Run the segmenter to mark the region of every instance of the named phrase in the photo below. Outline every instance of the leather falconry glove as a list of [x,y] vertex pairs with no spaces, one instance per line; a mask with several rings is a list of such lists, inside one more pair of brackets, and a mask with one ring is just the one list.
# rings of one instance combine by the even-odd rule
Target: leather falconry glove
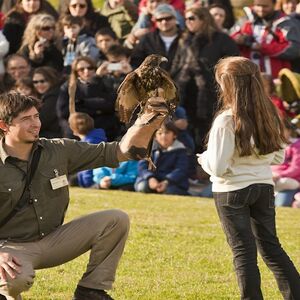
[[165,100],[163,96],[164,94],[164,90],[160,88],[158,90],[158,96],[149,98],[142,113],[138,117],[132,126],[128,129],[126,133],[123,137],[119,144],[120,152],[129,160],[134,160],[147,159],[152,166],[153,164],[150,157],[152,144],[155,132],[158,130],[169,115],[169,110]]

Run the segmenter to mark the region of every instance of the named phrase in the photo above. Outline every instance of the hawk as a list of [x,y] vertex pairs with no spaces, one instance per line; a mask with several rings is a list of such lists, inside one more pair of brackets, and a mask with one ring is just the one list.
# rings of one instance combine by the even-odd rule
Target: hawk
[[164,92],[163,99],[164,97],[170,116],[174,112],[179,102],[177,87],[166,71],[160,68],[160,63],[169,61],[164,56],[153,54],[146,57],[142,64],[136,69],[127,75],[121,84],[118,90],[118,94],[116,102],[116,109],[119,115],[120,121],[126,124],[131,123],[135,117],[135,113],[138,109],[140,113],[142,113],[146,103],[149,98],[158,96],[158,89],[161,88]]

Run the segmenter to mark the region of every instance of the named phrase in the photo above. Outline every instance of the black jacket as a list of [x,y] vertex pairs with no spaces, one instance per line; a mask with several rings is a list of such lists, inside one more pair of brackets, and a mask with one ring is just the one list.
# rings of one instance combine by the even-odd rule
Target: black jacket
[[200,58],[206,62],[213,69],[219,59],[229,56],[239,56],[240,52],[238,47],[234,40],[233,40],[225,33],[217,31],[213,35],[211,43],[207,38],[200,34],[198,35],[194,35],[190,34],[185,42],[185,47],[190,47],[195,56]]
[[166,57],[169,61],[160,65],[169,72],[170,68],[175,55],[178,43],[178,40],[180,36],[180,31],[178,31],[178,35],[176,39],[172,43],[168,52],[165,50],[165,45],[159,34],[159,30],[157,29],[153,32],[151,32],[143,36],[140,41],[135,47],[132,54],[131,59],[131,63],[134,68],[138,67],[148,55],[153,54],[159,54]]
[[28,45],[25,46],[20,49],[19,53],[26,57],[30,63],[33,69],[34,68],[45,66],[53,67],[55,69],[59,72],[62,72],[63,68],[63,57],[61,52],[54,44],[50,44],[49,46],[45,48],[43,56],[44,57],[40,60],[34,60],[30,59],[29,54],[29,49]]
[[27,18],[24,15],[17,12],[12,12],[7,18],[5,21],[3,29],[3,33],[8,41],[10,45],[9,52],[8,54],[12,54],[17,52],[19,49],[21,45],[23,34],[25,30],[27,22]]
[[62,137],[62,132],[58,119],[56,109],[57,101],[59,93],[59,87],[54,87],[49,90],[43,95],[41,96],[42,106],[39,112],[40,112],[41,126],[40,136],[43,137],[49,138]]
[[[298,13],[291,13],[293,14],[289,15],[290,20],[294,25],[294,30],[297,30],[297,36],[300,36],[300,14]],[[291,62],[291,67],[293,72],[300,73],[300,53],[299,56],[293,60]]]
[[[78,80],[75,98],[75,110],[78,112],[84,112],[90,115],[94,120],[95,124],[95,128],[103,128],[105,131],[109,141],[114,140],[118,134],[119,124],[115,114],[115,106],[116,94],[106,88],[101,78],[96,75],[90,83],[84,83]],[[57,104],[57,110],[58,116],[64,127],[69,116],[69,104],[68,81],[61,86]],[[65,133],[67,131],[65,127],[64,129]]]
[[170,71],[172,77],[175,81],[179,89],[180,98],[181,104],[186,110],[188,118],[190,131],[191,131],[198,151],[203,150],[203,140],[207,133],[210,127],[216,105],[216,101],[215,86],[213,74],[213,69],[220,58],[239,54],[238,48],[233,40],[227,35],[221,32],[215,32],[210,43],[207,38],[201,35],[197,35],[189,34],[185,40],[180,40],[176,55],[173,61],[172,67]]

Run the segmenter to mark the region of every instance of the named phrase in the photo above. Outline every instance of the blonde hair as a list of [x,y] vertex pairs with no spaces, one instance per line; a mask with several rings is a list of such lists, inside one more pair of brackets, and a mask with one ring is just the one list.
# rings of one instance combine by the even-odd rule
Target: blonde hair
[[[22,43],[20,50],[26,46],[28,46],[30,50],[33,50],[34,45],[38,40],[39,39],[38,34],[42,27],[46,26],[50,23],[54,26],[56,26],[56,22],[53,16],[52,16],[48,14],[37,14],[31,17],[30,20],[24,32]],[[59,47],[59,41],[58,37],[54,34],[53,42]]]
[[243,57],[229,57],[220,60],[215,67],[215,77],[219,87],[220,102],[219,113],[228,109],[232,109],[234,126],[236,146],[239,152],[240,156],[247,156],[255,153],[255,149],[251,143],[251,139],[253,138],[255,146],[259,154],[264,155],[282,149],[283,144],[287,142],[284,133],[284,127],[280,118],[277,110],[270,99],[266,94],[263,84],[261,74],[257,65],[248,59]]

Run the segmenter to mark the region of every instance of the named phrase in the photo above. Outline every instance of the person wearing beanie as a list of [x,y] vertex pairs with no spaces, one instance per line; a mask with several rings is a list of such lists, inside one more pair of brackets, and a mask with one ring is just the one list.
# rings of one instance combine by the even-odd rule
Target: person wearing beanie
[[168,62],[161,65],[165,70],[169,71],[173,60],[175,56],[178,45],[178,40],[181,34],[180,28],[178,26],[176,16],[176,11],[171,5],[167,4],[160,4],[154,11],[153,16],[157,27],[155,31],[148,33],[141,38],[139,43],[134,47],[131,60],[131,63],[134,68],[138,67],[148,55],[153,54],[159,54],[164,56],[168,58]]
[[146,34],[155,30],[156,28],[156,24],[155,19],[153,15],[155,10],[157,6],[165,2],[167,2],[175,8],[177,23],[181,30],[184,30],[185,26],[185,20],[183,16],[183,11],[178,10],[173,2],[173,1],[158,0],[152,1],[154,0],[145,0],[143,8],[140,13],[137,21],[124,43],[128,48],[133,49],[134,45],[138,44],[140,39]]

